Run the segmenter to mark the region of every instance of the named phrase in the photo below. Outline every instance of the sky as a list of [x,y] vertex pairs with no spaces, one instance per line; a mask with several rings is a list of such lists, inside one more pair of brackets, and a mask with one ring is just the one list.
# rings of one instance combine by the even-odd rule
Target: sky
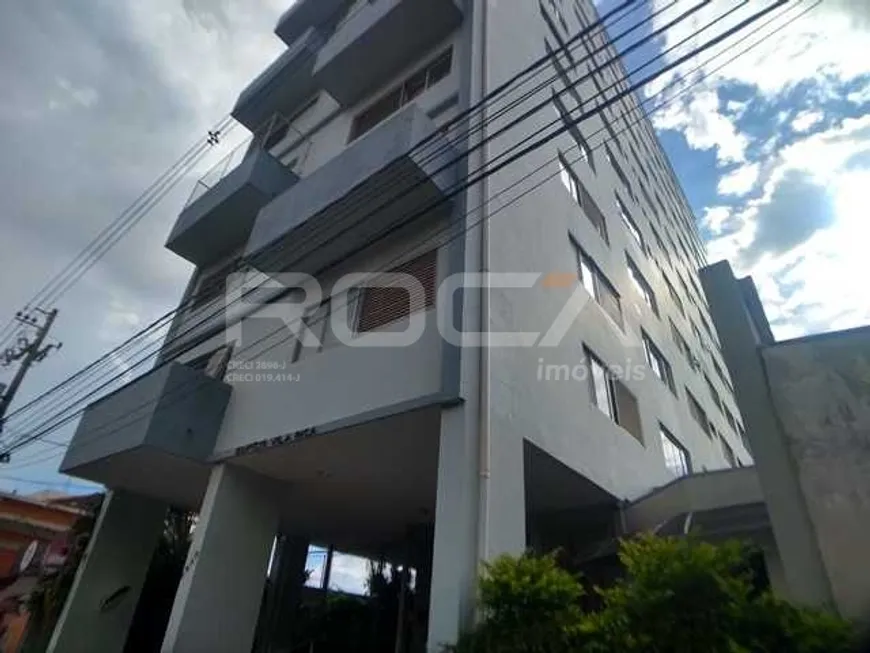
[[[241,89],[283,50],[272,30],[289,0],[88,0],[30,0],[0,3],[0,198],[0,262],[0,325],[229,110]],[[870,231],[863,189],[870,187],[870,58],[864,54],[870,33],[870,4],[859,0],[825,0],[813,12],[720,71],[718,59],[695,73],[661,79],[644,93],[671,102],[653,114],[655,125],[695,211],[711,262],[729,258],[737,273],[753,275],[777,337],[786,338],[870,323],[870,304],[860,281],[869,275],[865,244]],[[190,265],[162,248],[166,236],[197,177],[227,151],[224,145],[188,177],[58,303],[60,315],[53,333],[65,346],[35,368],[18,398],[23,401],[56,384],[175,306],[191,273]],[[33,445],[0,470],[0,489],[85,491],[88,487],[55,474],[70,427],[51,435],[56,444]],[[682,41],[715,16],[740,4],[733,0],[712,0],[704,9],[628,61],[636,63]],[[659,27],[675,15],[671,0],[646,0],[638,16],[664,10],[653,22]],[[755,0],[730,16],[733,24],[770,1]],[[509,10],[509,1],[493,0],[494,10]],[[678,0],[680,11],[696,3],[692,0]],[[0,382],[8,381],[10,370],[0,370]],[[52,406],[45,405],[38,414],[48,416]],[[673,61],[684,49],[664,55]],[[602,11],[616,1],[602,0]]]

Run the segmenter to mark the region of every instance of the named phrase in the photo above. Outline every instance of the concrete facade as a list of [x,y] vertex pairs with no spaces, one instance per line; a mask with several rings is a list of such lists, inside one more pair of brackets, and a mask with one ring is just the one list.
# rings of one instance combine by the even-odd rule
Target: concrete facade
[[[674,468],[665,462],[663,428],[685,455],[685,473],[751,465],[741,434],[743,427],[696,270],[705,262],[691,211],[646,118],[632,95],[573,126],[572,130],[466,188],[462,182],[493,168],[523,140],[562,123],[552,93],[578,115],[602,101],[599,88],[626,85],[590,0],[558,2],[434,1],[429,8],[439,20],[419,25],[424,41],[406,38],[415,33],[415,22],[431,19],[418,0],[378,0],[376,3],[299,0],[280,20],[278,32],[291,47],[267,75],[241,95],[236,117],[255,132],[255,117],[280,111],[292,126],[267,154],[300,179],[264,205],[231,253],[212,262],[208,251],[195,252],[209,264],[196,271],[164,349],[164,359],[192,365],[231,344],[233,356],[223,382],[232,390],[203,470],[171,478],[183,506],[201,511],[190,560],[171,615],[164,651],[249,650],[265,580],[264,555],[276,534],[365,554],[407,558],[409,532],[432,533],[414,550],[428,617],[423,638],[432,652],[474,622],[477,571],[481,562],[541,542],[557,515],[571,514],[584,547],[613,530],[588,527],[618,514],[618,508],[674,480]],[[362,330],[360,313],[377,274],[410,264],[433,251],[432,288],[414,296],[419,309],[399,313],[375,328]],[[388,63],[347,80],[346,69],[325,87],[299,98],[281,68],[309,46],[313,29],[324,38],[318,58],[356,49]],[[138,493],[166,499],[163,458],[148,458],[149,475],[111,448],[80,462],[100,479],[132,478]],[[489,96],[518,72],[584,29],[590,36],[574,47],[573,61],[562,55],[543,67],[549,81],[523,105],[499,113],[516,92]],[[578,249],[619,297],[618,319],[579,277]],[[609,403],[594,400],[587,349],[606,367]],[[245,593],[233,587],[236,612],[230,614],[221,597],[230,580],[223,565],[245,558],[238,573]],[[524,274],[519,284],[502,279],[495,287],[458,275]],[[502,346],[505,334],[535,334],[527,347]],[[217,277],[227,291],[206,301],[197,298]],[[644,341],[651,341],[659,355],[660,379],[648,360]],[[403,15],[400,61],[388,50]],[[372,108],[395,97],[396,107],[370,119]],[[654,299],[645,301],[630,270],[641,276]],[[233,633],[207,628],[209,620],[226,619]],[[570,169],[573,188],[560,177],[559,159]],[[414,197],[401,211],[379,205]],[[510,123],[537,102],[541,109],[515,124]],[[465,110],[477,106],[472,120],[452,123]],[[548,369],[568,370],[568,377],[550,378]],[[405,333],[403,346],[386,346]]]
[[790,596],[805,603],[835,607],[843,616],[866,623],[870,617],[870,575],[864,562],[870,543],[870,368],[870,329],[864,328],[775,342],[751,279],[736,280],[727,262],[702,270],[702,279],[719,327],[729,367],[732,371],[775,535]]

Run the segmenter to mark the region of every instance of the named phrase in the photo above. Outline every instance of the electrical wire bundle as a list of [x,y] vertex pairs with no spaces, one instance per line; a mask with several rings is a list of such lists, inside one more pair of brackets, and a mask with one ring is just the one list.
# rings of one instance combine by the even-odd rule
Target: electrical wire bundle
[[[354,251],[361,251],[455,197],[556,139],[574,126],[630,97],[656,80],[743,31],[766,16],[775,14],[742,38],[695,68],[696,72],[772,24],[774,28],[721,65],[727,65],[819,5],[820,0],[797,12],[805,0],[798,0],[781,12],[775,12],[789,0],[779,0],[645,76],[639,76],[645,70],[749,3],[741,3],[628,73],[628,79],[641,78],[627,87],[617,81],[586,102],[591,108],[575,107],[567,125],[560,117],[510,146],[475,170],[468,169],[470,155],[552,105],[551,95],[515,116],[515,111],[550,87],[559,75],[536,81],[552,60],[549,54],[488,93],[481,101],[441,127],[453,142],[466,142],[467,148],[449,159],[441,169],[458,165],[466,168],[457,183],[439,199],[403,216],[401,221],[363,243]],[[78,417],[88,405],[132,371],[153,361],[158,352],[171,350],[175,358],[202,344],[202,339],[192,338],[202,326],[223,315],[229,306],[221,300],[215,311],[193,324],[179,323],[162,346],[154,337],[143,347],[136,347],[184,313],[197,299],[192,296],[116,349],[8,416],[16,419],[15,434],[0,444],[0,453],[12,453],[40,441]],[[447,226],[417,248],[440,246],[462,236],[515,203],[559,174],[557,170],[500,204],[497,210],[487,213],[488,205],[557,162],[555,157],[526,174],[516,183],[466,211],[464,224]],[[681,15],[610,56],[608,41],[589,55],[594,60],[589,72],[574,82],[574,87],[607,67],[621,64],[621,57],[646,45],[711,3],[707,0],[694,5]],[[329,226],[341,225],[344,233],[415,189],[399,176],[383,181],[370,191],[372,209],[350,223],[351,214],[340,216]],[[555,56],[566,56],[597,30],[613,29],[639,8],[637,0],[627,0],[591,24],[554,52]],[[263,346],[280,328],[234,352],[239,362],[253,361],[293,336]],[[665,93],[668,87],[641,102],[632,123],[626,114],[624,132],[684,94],[707,77],[702,78],[665,101],[645,111],[639,109]],[[94,438],[105,437],[148,415],[149,401],[122,418],[105,426]],[[439,141],[429,137],[412,149],[424,163],[439,160],[446,153]],[[614,44],[642,29],[655,16],[677,4],[676,0],[664,8],[618,33],[612,40]],[[276,269],[293,269],[280,247],[265,254]],[[122,374],[105,375],[104,366],[137,349],[125,360]],[[196,390],[196,385],[175,390],[174,402]],[[406,255],[407,251],[375,272],[385,272]],[[490,133],[488,128],[507,115],[511,119]],[[313,232],[301,245],[301,251],[319,236]],[[605,62],[598,65],[594,55],[601,53],[609,55]],[[591,150],[606,146],[607,140],[604,136]],[[515,98],[505,98],[533,83]],[[26,466],[43,462],[46,458],[29,461]],[[261,252],[256,267],[264,269]],[[53,406],[49,411],[40,410],[45,403]],[[555,94],[560,96],[572,90],[567,88]],[[234,301],[242,301],[253,289]],[[157,368],[172,361],[163,360]],[[581,153],[571,164],[583,158]],[[482,217],[470,220],[478,212]]]

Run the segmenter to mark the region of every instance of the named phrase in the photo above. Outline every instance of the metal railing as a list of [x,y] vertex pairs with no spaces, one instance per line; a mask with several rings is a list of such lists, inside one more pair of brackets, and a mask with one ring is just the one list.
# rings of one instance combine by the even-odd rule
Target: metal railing
[[225,156],[207,171],[196,183],[185,205],[185,209],[213,188],[223,179],[245,161],[248,156],[259,150],[269,150],[286,136],[291,127],[290,123],[281,114],[275,114],[256,132],[236,146]]

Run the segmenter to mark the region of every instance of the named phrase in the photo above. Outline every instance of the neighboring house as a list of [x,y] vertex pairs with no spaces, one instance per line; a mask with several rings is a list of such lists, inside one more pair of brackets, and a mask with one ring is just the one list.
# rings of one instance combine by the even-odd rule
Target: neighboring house
[[[619,533],[621,510],[678,477],[751,465],[740,414],[697,272],[706,262],[694,217],[648,119],[631,93],[579,123],[574,119],[630,84],[590,0],[358,0],[297,0],[280,20],[276,32],[289,48],[240,95],[232,115],[255,136],[199,183],[167,239],[167,247],[197,266],[156,370],[89,406],[60,468],[110,488],[91,546],[49,650],[121,651],[168,504],[201,513],[164,641],[165,651],[249,651],[253,641],[286,646],[286,631],[255,633],[261,610],[291,614],[310,542],[407,566],[415,571],[418,614],[406,647],[437,650],[472,622],[479,563],[501,553],[564,545],[586,552]],[[493,100],[488,94],[519,71],[547,56],[532,99],[513,107],[519,87]],[[478,347],[457,336],[471,333],[551,335],[542,345]],[[494,169],[525,137],[559,128],[565,132],[508,166]],[[451,288],[451,281],[483,271],[527,275],[484,292],[473,283]],[[280,581],[262,602],[269,559]],[[481,115],[493,140],[476,149]],[[494,174],[466,189],[464,182],[487,168]],[[538,102],[541,110],[494,134]],[[567,53],[556,53],[578,33],[587,34]],[[692,510],[683,502],[661,522]],[[403,274],[385,283],[382,271]]]
[[4,653],[15,653],[26,630],[29,616],[26,606],[27,599],[43,575],[57,570],[64,564],[71,545],[68,536],[73,526],[80,518],[89,515],[86,498],[53,493],[49,495],[43,493],[27,496],[0,492],[0,603],[2,614],[0,648]]

